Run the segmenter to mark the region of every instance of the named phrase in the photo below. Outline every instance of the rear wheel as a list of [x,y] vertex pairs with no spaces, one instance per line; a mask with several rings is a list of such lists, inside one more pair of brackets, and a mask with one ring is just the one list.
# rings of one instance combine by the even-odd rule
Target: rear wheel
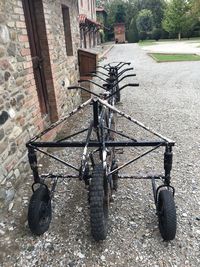
[[161,235],[163,238],[163,239],[167,241],[172,240],[175,238],[176,232],[176,210],[175,205],[174,198],[170,190],[162,190],[159,192],[158,199],[157,208],[159,223],[159,228]]
[[120,102],[121,98],[121,92],[119,91],[119,87],[117,84],[116,91],[117,89],[116,96],[116,102]]
[[90,206],[90,212],[91,232],[93,237],[96,241],[103,240],[105,239],[107,235],[108,225],[108,199],[106,196],[105,189],[104,191],[105,185],[105,181],[106,183],[108,182],[104,180],[104,174],[102,164],[97,164],[94,168],[90,186],[89,190]]
[[33,234],[40,235],[47,231],[49,227],[51,220],[52,214],[51,205],[51,201],[48,188],[44,185],[40,185],[40,187],[35,190],[30,200],[28,211],[28,224],[30,229]]

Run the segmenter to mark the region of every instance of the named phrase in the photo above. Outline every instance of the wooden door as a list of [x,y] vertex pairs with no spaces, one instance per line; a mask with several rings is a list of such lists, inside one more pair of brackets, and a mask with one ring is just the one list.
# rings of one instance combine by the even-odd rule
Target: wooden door
[[[38,12],[40,16],[41,19],[41,14],[43,14],[43,9],[42,0],[23,0],[23,5],[25,18],[28,34],[30,46],[33,65],[34,73],[39,101],[42,114],[49,114],[49,106],[47,88],[45,76],[43,60],[41,47],[40,40],[41,39],[39,35],[38,27],[43,27],[43,24],[40,23],[37,18],[38,18]],[[45,28],[43,32],[47,32]]]
[[97,54],[93,53],[83,50],[79,49],[78,52],[78,56],[79,66],[80,76],[83,77],[89,73],[93,71],[96,71],[97,61]]
[[[97,61],[97,54],[93,53],[83,50],[79,49],[78,52],[78,59],[79,65],[80,79],[84,80],[88,80],[92,79],[92,77],[87,75],[91,72],[96,71]],[[91,95],[89,93],[82,91],[82,100],[85,101],[90,98]],[[87,82],[83,84],[82,85],[88,89],[92,89],[90,87],[91,84]]]

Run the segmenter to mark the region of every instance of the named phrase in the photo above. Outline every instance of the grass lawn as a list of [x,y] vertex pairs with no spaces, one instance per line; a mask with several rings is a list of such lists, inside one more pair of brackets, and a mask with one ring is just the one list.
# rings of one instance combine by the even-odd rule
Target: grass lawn
[[152,58],[158,62],[168,62],[185,61],[200,61],[200,55],[192,54],[175,54],[159,53],[149,53],[149,54]]
[[140,46],[145,46],[152,45],[156,45],[156,41],[154,40],[145,40],[143,41],[139,41],[138,44]]

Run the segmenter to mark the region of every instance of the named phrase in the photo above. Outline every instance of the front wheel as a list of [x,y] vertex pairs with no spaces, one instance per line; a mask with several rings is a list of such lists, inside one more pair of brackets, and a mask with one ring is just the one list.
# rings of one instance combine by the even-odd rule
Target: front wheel
[[105,239],[107,235],[108,225],[108,202],[104,188],[104,184],[105,182],[104,177],[104,173],[102,164],[97,164],[94,168],[90,186],[89,188],[90,210],[90,214],[91,232],[93,237],[96,241],[103,240]]
[[49,191],[47,187],[43,185],[39,185],[41,186],[35,190],[30,200],[28,211],[28,224],[30,229],[33,234],[40,235],[47,231],[49,227],[51,220],[52,215],[51,204],[51,199],[49,193]]
[[176,232],[176,209],[173,194],[168,190],[161,190],[159,193],[158,198],[157,209],[159,224],[159,228],[161,235],[163,238],[163,239],[167,241],[172,240],[175,238]]

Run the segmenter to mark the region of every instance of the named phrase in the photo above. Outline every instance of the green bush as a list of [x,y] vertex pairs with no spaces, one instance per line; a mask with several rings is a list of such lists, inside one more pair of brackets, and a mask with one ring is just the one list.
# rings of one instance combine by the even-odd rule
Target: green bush
[[177,38],[177,34],[172,32],[169,32],[169,39],[176,39]]
[[105,34],[103,30],[102,29],[98,32],[100,33],[101,43],[104,43],[105,41]]
[[139,41],[138,31],[137,28],[136,24],[136,20],[133,18],[131,21],[128,32],[127,33],[127,39],[129,43],[135,43]]
[[161,31],[161,39],[168,39],[169,37],[169,33],[163,29]]
[[154,28],[152,32],[152,38],[157,41],[161,38],[161,30],[157,28]]
[[147,36],[147,33],[145,31],[141,31],[140,33],[139,31],[139,39],[143,41],[146,40]]

